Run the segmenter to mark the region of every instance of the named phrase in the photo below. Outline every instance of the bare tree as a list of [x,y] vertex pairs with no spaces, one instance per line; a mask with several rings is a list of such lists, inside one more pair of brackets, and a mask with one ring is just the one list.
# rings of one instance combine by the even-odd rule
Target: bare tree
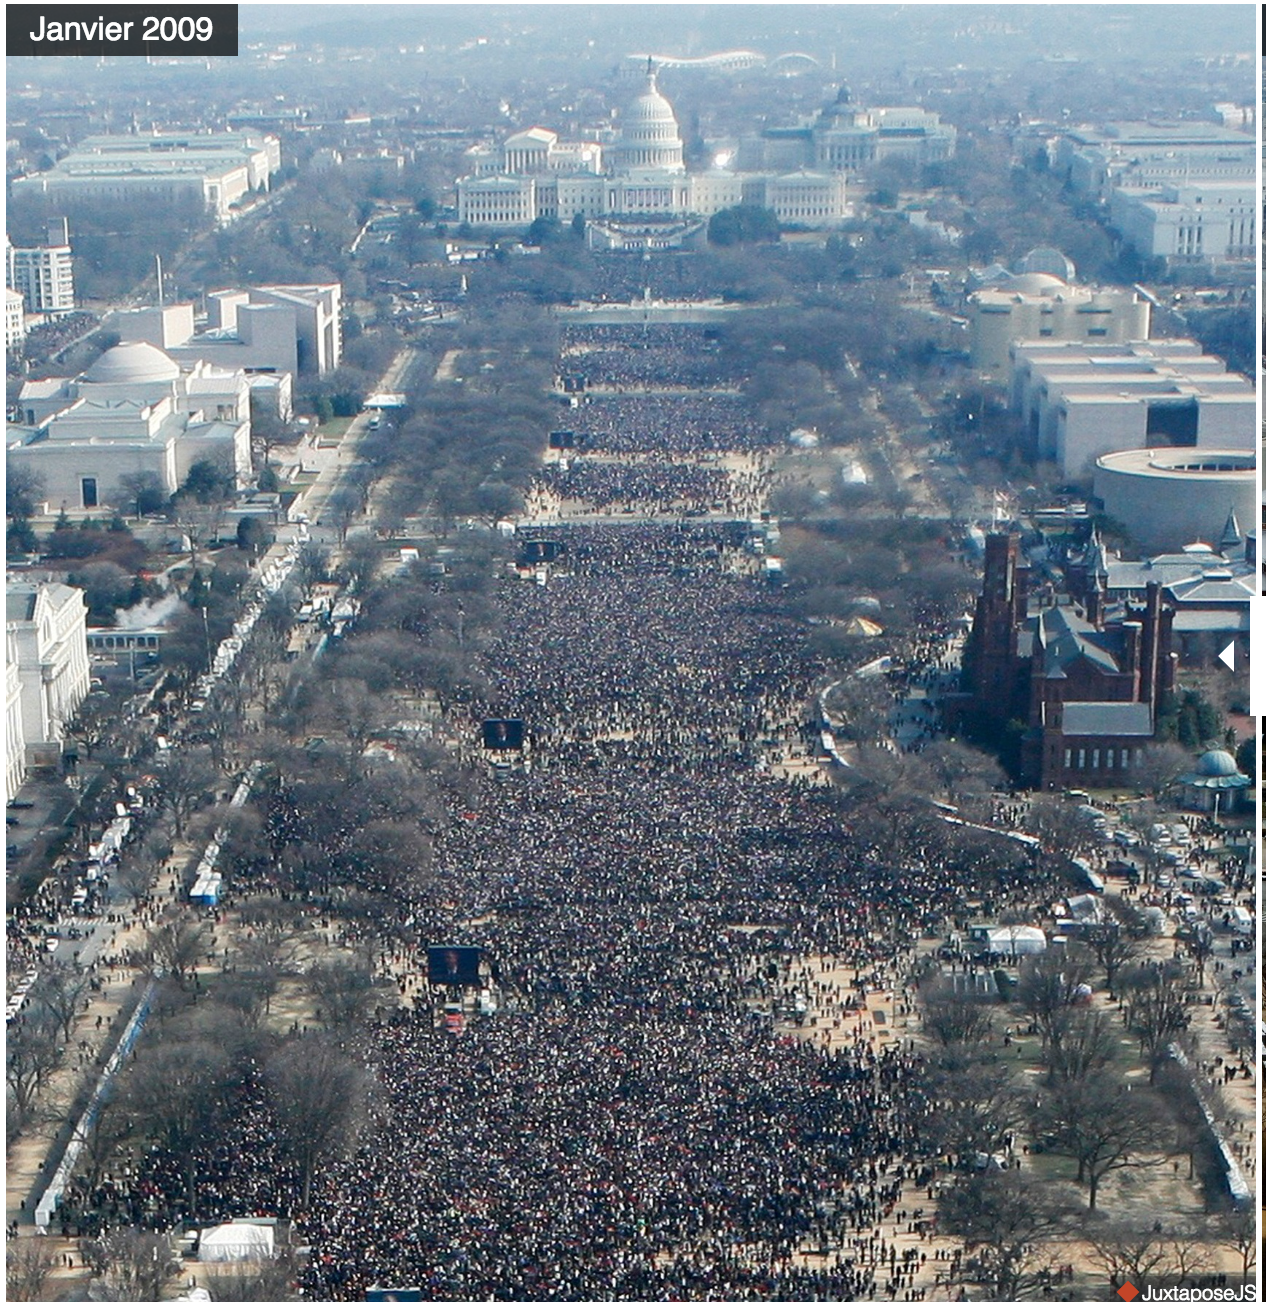
[[74,1023],[89,987],[89,978],[86,972],[64,965],[59,965],[49,969],[37,983],[34,991],[36,1000],[48,1013],[53,1022],[61,1032],[64,1044],[69,1042]]
[[1076,1082],[1062,1082],[1038,1110],[1037,1127],[1046,1145],[1077,1160],[1077,1182],[1088,1184],[1090,1211],[1096,1208],[1098,1190],[1105,1177],[1116,1170],[1154,1165],[1163,1160],[1160,1151],[1168,1145],[1163,1114],[1154,1099],[1141,1090],[1134,1091],[1113,1075],[1100,1073]]
[[376,999],[374,974],[369,963],[359,959],[349,960],[335,960],[313,965],[309,973],[309,985],[317,1001],[319,1018],[330,1028],[357,1028],[363,1023]]
[[1255,1263],[1260,1236],[1256,1209],[1250,1202],[1226,1211],[1221,1218],[1220,1241],[1234,1250],[1239,1255],[1242,1271],[1242,1282],[1246,1284],[1250,1272]]
[[278,1252],[273,1257],[254,1262],[237,1264],[231,1268],[219,1270],[206,1278],[206,1286],[213,1302],[289,1302],[294,1294],[295,1260],[288,1252]]
[[970,994],[954,990],[942,982],[928,986],[923,992],[922,1009],[922,1025],[927,1034],[944,1048],[982,1044],[992,1036],[993,1026],[990,1012],[983,1002]]
[[1041,954],[1029,959],[1021,972],[1017,993],[1019,1002],[1039,1028],[1042,1052],[1047,1061],[1052,1061],[1070,1024],[1070,1011],[1081,993],[1080,987],[1089,983],[1092,965],[1078,952],[1067,952],[1056,947],[1049,947]]
[[8,1302],[39,1302],[55,1268],[56,1258],[52,1242],[46,1237],[24,1237],[11,1240],[7,1248],[5,1293]]
[[98,1240],[80,1240],[81,1251],[95,1273],[102,1279],[97,1292],[104,1302],[160,1302],[169,1280],[181,1270],[175,1259],[171,1242],[167,1235],[136,1229],[114,1230]]
[[161,1043],[150,1047],[136,1061],[122,1082],[125,1102],[138,1129],[165,1147],[183,1166],[189,1216],[197,1217],[197,1190],[195,1157],[204,1129],[226,1089],[229,1060],[222,1044],[207,1038],[201,1041]]
[[51,1017],[30,1012],[10,1025],[6,1039],[7,1085],[13,1101],[19,1126],[24,1127],[36,1117],[38,1097],[60,1062],[61,1047],[58,1043],[58,1027]]
[[215,771],[207,755],[202,750],[182,750],[171,756],[160,771],[158,798],[160,807],[171,814],[176,840],[183,839],[189,817],[215,791]]
[[1166,1061],[1170,1043],[1190,1025],[1190,1015],[1186,1003],[1186,979],[1181,967],[1174,963],[1160,964],[1153,963],[1140,965],[1126,972],[1124,982],[1127,1022],[1135,1033],[1150,1070],[1150,1080],[1153,1085],[1160,1067]]
[[942,1153],[952,1154],[962,1167],[971,1165],[977,1153],[1001,1153],[1022,1121],[1024,1109],[1007,1064],[963,1061],[949,1061],[931,1072],[929,1095],[931,1110],[929,1120],[932,1137]]
[[942,1230],[963,1240],[968,1252],[978,1256],[996,1302],[1015,1302],[1046,1287],[1061,1248],[1060,1240],[1073,1220],[1073,1208],[1044,1186],[1018,1172],[989,1170],[956,1179],[940,1196],[937,1216]]
[[1113,996],[1117,993],[1116,984],[1119,973],[1136,959],[1141,950],[1141,942],[1131,934],[1127,927],[1116,921],[1108,921],[1084,929],[1083,941],[1097,960],[1105,978],[1108,990]]
[[136,518],[140,520],[147,507],[154,510],[164,499],[163,483],[155,471],[144,470],[128,472],[119,476],[119,484],[127,493]]
[[364,1104],[371,1081],[363,1068],[339,1049],[328,1037],[290,1041],[279,1050],[267,1067],[266,1078],[271,1087],[282,1145],[299,1170],[302,1208],[308,1208],[315,1174],[320,1165],[334,1161],[355,1142],[364,1118]]
[[166,910],[156,923],[148,929],[140,957],[141,966],[154,976],[171,976],[179,988],[184,989],[206,953],[209,931],[206,925],[198,921],[183,907],[173,906]]
[[1204,984],[1205,968],[1214,955],[1214,937],[1212,931],[1205,923],[1197,922],[1191,926],[1185,947],[1195,963],[1199,987],[1203,990]]
[[1161,1229],[1141,1230],[1108,1227],[1089,1234],[1087,1241],[1094,1254],[1106,1269],[1110,1288],[1114,1289],[1128,1282],[1144,1292],[1150,1279],[1157,1278],[1168,1261],[1169,1250]]
[[82,1157],[83,1165],[79,1172],[87,1188],[94,1189],[99,1185],[107,1167],[134,1133],[135,1119],[116,1093],[111,1093],[100,1101],[95,1111],[91,1124],[80,1127],[76,1135],[83,1140]]
[[1078,1082],[1103,1069],[1114,1059],[1118,1041],[1106,1017],[1094,1008],[1069,1008],[1060,1018],[1062,1026],[1054,1038],[1047,1063],[1052,1077],[1067,1082]]

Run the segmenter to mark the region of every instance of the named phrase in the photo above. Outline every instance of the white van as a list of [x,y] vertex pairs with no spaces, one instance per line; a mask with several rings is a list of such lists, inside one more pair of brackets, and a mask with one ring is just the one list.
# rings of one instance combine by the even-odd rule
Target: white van
[[1231,911],[1230,926],[1235,933],[1241,935],[1252,935],[1254,930],[1254,920],[1252,914],[1246,909],[1242,907],[1236,907]]

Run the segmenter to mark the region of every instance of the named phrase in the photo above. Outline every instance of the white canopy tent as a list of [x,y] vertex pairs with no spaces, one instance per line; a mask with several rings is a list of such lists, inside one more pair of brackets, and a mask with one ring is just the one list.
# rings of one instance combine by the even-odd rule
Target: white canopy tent
[[200,1237],[198,1252],[198,1261],[206,1263],[219,1263],[261,1259],[271,1257],[274,1252],[274,1228],[268,1225],[235,1223],[228,1223],[205,1230]]
[[1043,952],[1047,946],[1046,937],[1040,928],[1032,926],[1012,925],[991,928],[987,933],[988,952],[997,955],[1035,955]]

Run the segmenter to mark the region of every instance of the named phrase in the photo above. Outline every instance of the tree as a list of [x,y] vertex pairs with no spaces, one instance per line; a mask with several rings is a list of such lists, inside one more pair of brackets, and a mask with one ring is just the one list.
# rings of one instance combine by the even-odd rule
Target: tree
[[176,841],[183,839],[189,818],[210,794],[214,794],[215,770],[207,754],[202,751],[182,750],[170,755],[159,774],[158,805],[171,815]]
[[[125,684],[120,684],[121,690],[90,692],[80,704],[73,714],[61,721],[63,735],[82,748],[84,759],[91,760],[94,750],[109,739],[121,719],[123,701],[129,694]],[[115,685],[112,679],[112,690]]]
[[473,496],[473,503],[477,512],[486,519],[492,529],[500,520],[516,517],[524,511],[525,504],[522,494],[510,484],[497,481],[487,481],[478,486]]
[[213,1302],[290,1302],[294,1294],[295,1259],[287,1252],[279,1251],[272,1257],[257,1262],[241,1263],[227,1269],[220,1269],[206,1277],[206,1286]]
[[135,1119],[116,1092],[100,1099],[90,1123],[78,1127],[76,1135],[83,1142],[81,1175],[86,1188],[94,1189],[99,1185],[106,1170],[135,1132]]
[[1141,950],[1141,941],[1132,935],[1126,926],[1119,922],[1112,920],[1084,928],[1083,942],[1097,960],[1103,972],[1109,993],[1115,996],[1117,978],[1122,969],[1133,962]]
[[1215,944],[1213,932],[1207,924],[1198,921],[1191,925],[1186,941],[1187,951],[1196,965],[1197,983],[1200,989],[1204,988],[1205,967],[1214,954]]
[[1027,817],[1028,829],[1041,841],[1043,851],[1064,867],[1069,863],[1071,858],[1101,848],[1103,843],[1093,819],[1085,815],[1079,807],[1059,797],[1037,794],[1031,797]]
[[119,485],[127,494],[135,515],[138,520],[145,515],[156,513],[162,510],[167,500],[161,479],[156,472],[149,470],[126,472],[119,477]]
[[6,514],[12,521],[27,521],[35,514],[46,494],[46,485],[43,475],[32,468],[10,460],[6,466]]
[[1233,1249],[1239,1256],[1242,1270],[1242,1282],[1246,1284],[1251,1270],[1256,1261],[1257,1251],[1260,1236],[1256,1208],[1250,1203],[1224,1211],[1221,1219],[1220,1236],[1221,1242]]
[[945,739],[935,742],[920,752],[945,796],[951,800],[965,796],[982,796],[1005,783],[1005,774],[998,761],[977,748],[956,740]]
[[355,1029],[362,1024],[376,1000],[374,973],[368,961],[358,960],[335,960],[314,965],[309,971],[309,985],[318,1004],[318,1015],[325,1024],[333,1029]]
[[937,1215],[941,1231],[963,1239],[968,1253],[978,1255],[996,1302],[1014,1302],[1047,1286],[1060,1246],[1059,1240],[1073,1220],[1073,1209],[1049,1189],[1015,1171],[989,1170],[967,1175],[951,1183],[940,1196]]
[[58,1027],[48,1015],[32,1012],[23,1016],[10,1026],[6,1038],[6,1057],[7,1083],[14,1105],[18,1126],[23,1127],[36,1116],[38,1096],[60,1062],[61,1047],[58,1043]]
[[1069,1008],[1061,1018],[1063,1025],[1060,1032],[1055,1038],[1047,1063],[1052,1077],[1065,1082],[1078,1082],[1103,1069],[1114,1059],[1117,1045],[1116,1037],[1106,1017],[1099,1011],[1089,1008]]
[[174,1256],[171,1242],[167,1235],[138,1229],[114,1230],[99,1240],[80,1240],[81,1251],[101,1280],[96,1293],[104,1302],[161,1302],[168,1281],[182,1270]]
[[151,829],[138,844],[133,847],[122,867],[115,874],[116,883],[126,892],[137,906],[148,899],[159,874],[172,852],[172,841],[158,829]]
[[153,975],[171,975],[179,988],[184,989],[206,953],[209,931],[206,925],[195,920],[185,908],[172,905],[147,931],[141,955],[142,967]]
[[365,1070],[327,1037],[289,1042],[275,1054],[264,1073],[273,1098],[282,1147],[297,1167],[300,1176],[301,1208],[308,1209],[314,1176],[320,1165],[335,1161],[355,1143],[364,1117],[364,1104],[371,1081]]
[[240,549],[249,551],[257,557],[271,546],[274,540],[274,534],[267,529],[258,516],[251,515],[241,517],[236,530],[236,543]]
[[996,1154],[1007,1148],[1010,1136],[1017,1130],[1023,1115],[1021,1100],[1013,1084],[1010,1068],[1005,1064],[967,1058],[950,1053],[940,1065],[932,1068],[928,1095],[931,1103],[930,1132],[939,1152],[953,1155],[960,1167],[969,1168],[979,1153]]
[[37,983],[35,990],[36,999],[62,1034],[63,1042],[69,1043],[71,1032],[89,986],[89,977],[87,972],[65,965],[58,965],[51,968]]
[[[303,601],[310,600],[316,586],[327,581],[329,577],[330,557],[328,550],[313,541],[303,543],[298,552],[291,576],[299,586]],[[277,623],[282,623],[281,614],[275,605],[269,617]],[[293,620],[293,616],[287,623],[288,633],[290,624]]]
[[780,227],[777,217],[772,210],[755,205],[739,205],[717,212],[710,218],[707,229],[707,238],[710,244],[725,247],[746,243],[774,243],[780,240]]
[[1140,763],[1134,771],[1134,780],[1138,789],[1147,793],[1156,801],[1164,800],[1177,779],[1191,770],[1194,765],[1193,752],[1175,741],[1161,741],[1143,748]]
[[234,494],[233,477],[220,464],[204,459],[193,462],[181,489],[181,495],[191,497],[204,504],[222,501]]
[[942,983],[926,988],[923,999],[922,1024],[927,1034],[943,1047],[980,1045],[990,1039],[993,1033],[992,1017],[985,1005],[971,994],[954,990]]
[[1158,1164],[1165,1130],[1164,1116],[1153,1098],[1141,1090],[1133,1090],[1111,1073],[1098,1072],[1076,1082],[1062,1082],[1042,1104],[1037,1117],[1038,1132],[1046,1146],[1073,1158],[1077,1163],[1076,1183],[1087,1183],[1089,1210],[1096,1209],[1098,1191],[1104,1178],[1115,1170]]
[[1088,984],[1092,967],[1082,955],[1051,946],[1041,954],[1028,959],[1022,970],[1016,993],[1019,1002],[1039,1028],[1043,1057],[1052,1062],[1061,1049],[1062,1039],[1073,1023],[1070,1016],[1074,1004],[1081,996],[1080,986]]
[[1123,1228],[1108,1228],[1088,1235],[1087,1241],[1096,1256],[1106,1269],[1110,1288],[1116,1289],[1128,1281],[1144,1293],[1149,1282],[1158,1278],[1168,1259],[1168,1247],[1161,1230],[1135,1230]]
[[197,1217],[196,1157],[209,1121],[229,1088],[229,1055],[221,1042],[210,1037],[193,1042],[177,1041],[154,1044],[138,1057],[121,1083],[122,1095],[138,1130],[160,1144],[183,1166],[188,1216]]
[[70,572],[67,581],[84,590],[90,622],[97,625],[113,624],[117,608],[130,606],[142,596],[140,579],[115,562],[99,560],[92,562]]
[[327,500],[325,509],[328,517],[335,525],[340,543],[344,544],[351,522],[360,509],[360,498],[356,490],[351,485],[343,485],[330,494]]
[[1160,1066],[1167,1060],[1169,1045],[1191,1022],[1186,1003],[1186,977],[1180,966],[1174,963],[1141,965],[1126,973],[1123,985],[1126,1002],[1126,1018],[1138,1039],[1142,1053],[1150,1068],[1150,1080],[1153,1085]]
[[57,1260],[52,1241],[46,1237],[24,1237],[11,1240],[7,1246],[6,1263],[6,1297],[9,1302],[39,1302],[50,1279]]

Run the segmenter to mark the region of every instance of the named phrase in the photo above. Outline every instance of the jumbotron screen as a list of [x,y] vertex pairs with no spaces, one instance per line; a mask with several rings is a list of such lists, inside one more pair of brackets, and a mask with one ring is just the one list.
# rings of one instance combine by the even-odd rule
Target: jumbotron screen
[[436,984],[461,985],[480,985],[479,968],[484,951],[480,946],[460,945],[431,945],[427,950],[429,982]]

